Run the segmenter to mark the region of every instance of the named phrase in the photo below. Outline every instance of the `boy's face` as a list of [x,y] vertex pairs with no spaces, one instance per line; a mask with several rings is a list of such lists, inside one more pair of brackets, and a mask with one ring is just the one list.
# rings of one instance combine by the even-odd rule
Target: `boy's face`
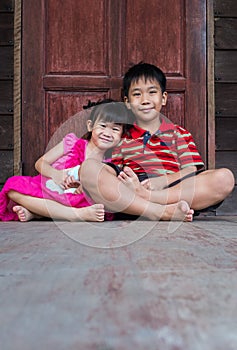
[[159,83],[155,80],[149,80],[145,81],[145,79],[141,78],[137,82],[133,82],[130,87],[129,92],[127,97],[125,97],[125,102],[128,108],[132,110],[136,118],[136,119],[139,126],[139,122],[143,124],[144,122],[147,123],[152,122],[159,117],[159,114],[161,110],[162,106],[166,105],[167,99],[167,92],[162,93]]

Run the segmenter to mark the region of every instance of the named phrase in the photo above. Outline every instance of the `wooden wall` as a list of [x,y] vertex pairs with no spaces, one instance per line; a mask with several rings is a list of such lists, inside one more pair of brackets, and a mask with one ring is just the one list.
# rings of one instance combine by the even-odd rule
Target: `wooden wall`
[[14,0],[2,0],[0,3],[0,169],[1,167],[0,176],[0,187],[8,177],[13,175],[13,147],[14,143],[13,136],[13,66],[14,56]]
[[[214,46],[215,68],[215,114],[216,136],[216,167],[227,167],[232,170],[237,178],[237,0],[214,0]],[[217,214],[228,213],[233,213],[237,214],[237,188],[235,185],[235,191],[224,203],[217,212]]]

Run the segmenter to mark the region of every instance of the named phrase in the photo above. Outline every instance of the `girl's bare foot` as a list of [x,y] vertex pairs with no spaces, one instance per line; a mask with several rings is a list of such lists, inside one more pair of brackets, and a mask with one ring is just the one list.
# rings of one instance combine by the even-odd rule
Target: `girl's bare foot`
[[101,222],[104,221],[105,212],[103,204],[95,204],[87,207],[81,208],[76,209],[76,217],[71,221],[91,221],[95,222],[97,221]]
[[24,222],[26,222],[32,220],[36,218],[41,218],[37,216],[29,211],[29,210],[22,206],[21,206],[18,205],[13,207],[13,211],[18,215],[19,221]]
[[152,211],[148,213],[147,217],[152,220],[173,221],[180,221],[191,222],[193,219],[193,215],[194,211],[189,207],[188,203],[182,200],[181,201],[174,204],[166,205],[162,205],[158,204],[150,203]]
[[123,170],[123,171],[120,172],[118,176],[118,179],[131,189],[134,192],[141,197],[148,200],[149,198],[149,190],[148,190],[145,185],[146,183],[144,180],[143,183],[144,185],[141,184],[137,176],[133,170],[127,166],[125,166]]

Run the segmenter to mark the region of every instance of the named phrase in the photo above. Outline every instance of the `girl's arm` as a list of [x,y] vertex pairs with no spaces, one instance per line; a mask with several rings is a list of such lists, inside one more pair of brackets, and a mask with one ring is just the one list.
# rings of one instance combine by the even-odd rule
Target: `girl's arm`
[[67,177],[67,171],[65,170],[58,170],[54,168],[53,168],[51,164],[64,155],[64,150],[63,141],[62,141],[54,147],[37,160],[35,164],[35,167],[38,172],[44,176],[48,177],[53,179],[55,183],[63,187],[64,187],[64,182]]

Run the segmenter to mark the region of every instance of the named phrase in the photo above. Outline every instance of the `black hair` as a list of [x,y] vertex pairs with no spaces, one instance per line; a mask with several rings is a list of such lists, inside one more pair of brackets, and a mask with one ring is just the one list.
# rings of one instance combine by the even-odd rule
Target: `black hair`
[[139,79],[144,78],[146,83],[147,80],[156,80],[159,84],[162,92],[163,94],[166,90],[166,79],[165,75],[161,69],[154,65],[147,63],[141,62],[137,64],[128,69],[128,70],[125,74],[123,80],[123,91],[124,97],[128,97],[129,90],[131,85],[133,82],[137,82]]
[[[104,99],[97,102],[90,103],[90,106],[93,105],[91,112],[87,120],[92,120],[92,127],[96,121],[101,120],[105,122],[110,122],[124,126],[123,127],[123,134],[127,132],[134,120],[131,120],[130,112],[129,111],[123,102],[117,102],[111,99]],[[88,131],[88,132],[81,137],[84,139],[91,140],[92,131]],[[85,106],[84,109],[88,108],[90,107]]]

